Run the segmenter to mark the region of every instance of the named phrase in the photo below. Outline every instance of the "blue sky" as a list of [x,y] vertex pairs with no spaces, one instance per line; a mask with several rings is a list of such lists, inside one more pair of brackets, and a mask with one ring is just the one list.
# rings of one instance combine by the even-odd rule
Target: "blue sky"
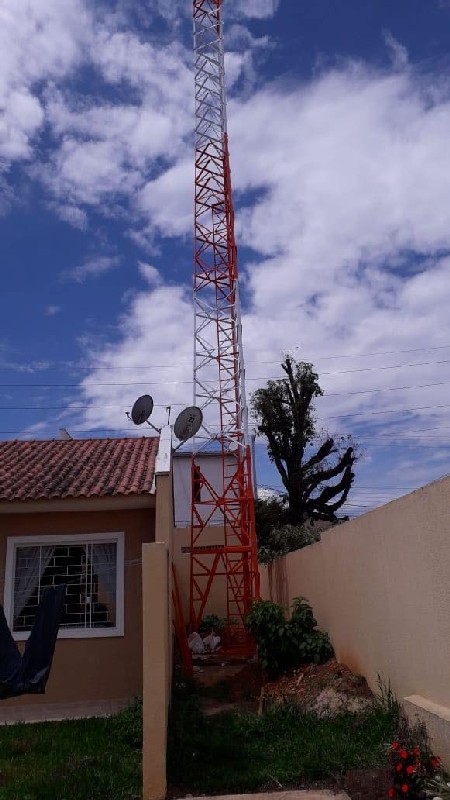
[[[349,513],[356,513],[450,472],[450,335],[447,315],[450,304],[450,134],[450,3],[436,0],[228,0],[224,3],[231,156],[244,309],[244,333],[249,393],[278,372],[281,353],[288,350],[317,366],[326,396],[317,402],[318,425],[328,431],[354,434],[362,453]],[[0,226],[2,285],[0,300],[0,437],[54,436],[63,425],[78,437],[128,431],[125,413],[139,393],[150,390],[156,402],[155,421],[163,421],[167,404],[175,411],[191,402],[192,309],[191,305],[193,161],[193,101],[190,2],[112,0],[102,3],[85,0],[4,0],[0,12]],[[258,444],[258,477],[264,485],[280,484]]]

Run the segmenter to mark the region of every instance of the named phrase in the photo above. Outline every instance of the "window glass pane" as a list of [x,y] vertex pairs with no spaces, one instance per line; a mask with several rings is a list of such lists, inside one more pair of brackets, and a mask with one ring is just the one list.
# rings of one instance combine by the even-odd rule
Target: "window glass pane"
[[66,599],[61,627],[68,628],[93,628],[114,627],[116,623],[117,544],[113,542],[99,544],[87,542],[83,544],[45,545],[29,547],[18,547],[16,551],[16,560],[14,590],[14,631],[30,631],[42,592],[45,588],[63,583],[67,585]]

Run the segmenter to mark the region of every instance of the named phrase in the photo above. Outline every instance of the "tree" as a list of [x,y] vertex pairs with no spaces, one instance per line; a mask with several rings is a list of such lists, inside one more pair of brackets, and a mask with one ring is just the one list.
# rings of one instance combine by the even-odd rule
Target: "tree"
[[258,389],[251,398],[252,411],[257,422],[258,433],[267,439],[269,457],[276,467],[286,490],[288,504],[287,523],[298,526],[309,520],[338,521],[337,512],[345,502],[354,479],[353,465],[358,457],[348,437],[334,437],[317,433],[313,401],[323,394],[318,382],[318,375],[310,363],[296,361],[290,356],[286,356],[281,365],[286,377],[276,381],[270,380],[265,388]]

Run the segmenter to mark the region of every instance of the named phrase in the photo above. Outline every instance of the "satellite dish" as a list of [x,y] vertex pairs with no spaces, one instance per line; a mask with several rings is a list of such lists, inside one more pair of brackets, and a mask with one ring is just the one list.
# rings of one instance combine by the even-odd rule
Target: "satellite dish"
[[228,448],[228,452],[232,454],[235,454],[239,449],[239,444],[237,441],[233,440],[229,442]]
[[153,410],[153,405],[154,405],[152,397],[148,395],[143,395],[136,400],[131,411],[131,418],[135,425],[140,425],[147,421]]
[[178,440],[184,442],[193,437],[198,431],[202,425],[203,417],[201,409],[195,406],[185,408],[178,416],[174,425],[174,433]]

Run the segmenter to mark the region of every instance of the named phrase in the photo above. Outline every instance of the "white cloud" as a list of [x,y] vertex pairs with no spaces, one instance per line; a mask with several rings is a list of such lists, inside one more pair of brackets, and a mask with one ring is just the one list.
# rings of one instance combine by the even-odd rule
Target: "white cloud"
[[83,231],[87,229],[88,225],[88,217],[86,212],[82,209],[73,204],[67,204],[55,202],[50,202],[49,207],[59,218],[76,228]]
[[[422,77],[416,80],[412,71],[385,75],[354,64],[316,77],[309,85],[286,89],[280,85],[260,90],[250,100],[230,105],[230,127],[233,182],[241,201],[249,204],[238,213],[238,243],[254,248],[253,264],[240,264],[246,305],[243,322],[249,392],[278,372],[280,353],[292,348],[299,357],[315,362],[321,373],[322,386],[330,394],[317,402],[318,423],[333,431],[356,430],[377,464],[375,445],[391,437],[405,446],[414,442],[422,458],[423,428],[437,429],[440,444],[450,441],[450,411],[447,407],[450,365],[435,362],[450,360],[450,349],[404,354],[395,351],[450,346],[447,322],[450,299],[448,202],[450,198],[450,177],[445,169],[450,111],[450,94],[436,98]],[[170,382],[191,379],[191,327],[189,291],[163,286],[135,296],[120,325],[121,343],[97,352],[102,364],[117,368],[117,380],[125,363],[135,364],[134,381],[150,381],[157,403],[185,403],[190,384]],[[170,236],[191,235],[192,162],[183,157],[137,195],[139,207],[148,215],[150,227]],[[102,388],[82,385],[89,407],[86,423],[118,425],[117,411],[96,411]],[[445,461],[439,458],[417,472],[418,480],[435,477]],[[391,484],[398,484],[397,463],[392,465]],[[415,479],[411,467],[405,486]],[[88,381],[100,380],[94,370]],[[385,354],[365,358],[366,353]]]
[[65,281],[73,281],[79,283],[83,283],[90,278],[97,278],[119,265],[121,259],[117,256],[97,256],[99,257],[90,258],[75,267],[65,270],[61,274],[61,279]]
[[61,311],[61,307],[57,305],[48,305],[45,309],[45,315],[48,316],[54,316],[60,312]]
[[[390,355],[390,351],[446,346],[448,334],[450,228],[448,221],[450,174],[446,169],[450,118],[449,82],[415,74],[405,49],[389,32],[384,36],[395,67],[388,75],[352,62],[299,85],[279,83],[254,91],[255,63],[271,40],[254,38],[238,20],[270,18],[279,4],[268,0],[229,0],[225,18],[230,21],[227,58],[228,84],[239,89],[240,100],[229,103],[232,180],[240,203],[237,216],[238,243],[253,249],[252,263],[240,264],[246,306],[243,321],[250,390],[276,371],[281,351],[299,346],[298,354],[318,364],[324,386],[333,395],[318,402],[318,414],[329,427],[345,429],[359,420],[364,429],[411,438],[421,426],[436,427],[442,441],[449,441],[450,415],[446,408],[419,408],[406,416],[401,409],[446,405],[448,385],[414,388],[450,379],[450,369],[438,357]],[[28,173],[38,177],[49,191],[49,204],[61,218],[83,231],[88,226],[90,210],[128,220],[134,241],[154,248],[158,237],[191,237],[192,228],[193,161],[192,157],[193,93],[190,49],[175,41],[164,47],[126,27],[131,5],[120,2],[109,15],[98,6],[96,20],[83,0],[34,0],[3,0],[0,10],[0,154],[3,183],[10,160],[33,160]],[[138,391],[153,385],[156,402],[186,404],[190,400],[192,308],[190,287],[166,286],[153,265],[140,263],[139,269],[149,285],[148,291],[127,295],[126,311],[118,322],[120,344],[89,343],[91,363],[110,367],[118,382],[138,382],[112,390],[96,386],[105,375],[95,367],[81,387],[89,407],[83,424],[122,425],[124,405],[129,407]],[[93,68],[108,85],[107,95],[82,95],[65,78],[80,76],[78,66]],[[119,257],[104,256],[87,260],[65,274],[79,282],[114,268]],[[148,25],[157,11],[176,26],[178,9],[188,16],[187,5],[160,1],[149,14]],[[46,125],[52,148],[46,162],[35,144]],[[369,352],[388,353],[374,358],[324,360],[331,354],[355,355]],[[12,199],[5,183],[0,184],[4,208]],[[418,366],[386,370],[409,358]],[[347,413],[362,414],[353,420],[324,418]],[[368,372],[344,372],[348,364]],[[404,470],[414,469],[405,459]]]
[[148,283],[152,287],[156,287],[162,285],[162,277],[159,271],[153,266],[145,262],[139,261],[138,266],[139,271],[142,276]]
[[[274,16],[278,9],[280,4],[280,0],[227,0],[226,4],[224,4],[223,15],[226,21],[230,19],[266,19]],[[186,3],[185,0],[156,0],[155,5],[155,10],[169,23],[177,27],[179,26],[181,20],[191,17],[191,4]]]
[[[124,206],[143,190],[148,182],[162,178],[160,186],[164,192],[166,167],[177,169],[180,156],[191,152],[193,100],[192,51],[175,39],[168,43],[159,43],[136,32],[130,22],[135,11],[126,3],[116,2],[113,13],[100,5],[91,13],[87,0],[70,0],[62,5],[54,0],[36,0],[28,14],[26,0],[5,0],[0,15],[0,45],[2,73],[0,77],[0,107],[5,107],[0,122],[0,156],[8,161],[33,159],[27,174],[41,181],[50,193],[49,205],[61,219],[82,230],[88,226],[86,208],[94,206],[106,216],[124,213]],[[241,77],[240,91],[250,92],[255,80],[255,60],[270,45],[267,37],[254,37],[242,23],[229,25],[229,44],[227,54],[228,84],[232,87]],[[114,97],[104,100],[97,92],[94,96],[79,94],[76,79],[68,84],[66,79],[79,77],[78,67],[92,67],[110,87]],[[267,15],[269,6],[261,1],[253,4],[241,3],[230,7],[230,18]],[[52,137],[53,148],[45,156],[35,147],[44,131]],[[133,234],[138,239],[151,239],[149,226],[144,220],[144,230]],[[167,16],[170,7],[162,1],[150,16],[160,13]]]
[[239,16],[251,19],[266,19],[275,15],[280,4],[280,0],[233,0],[231,12]]
[[390,31],[384,31],[384,41],[390,53],[393,67],[400,70],[406,68],[409,63],[409,58],[407,48],[403,45],[394,37]]
[[[155,286],[153,270],[144,269],[151,288],[134,296],[126,312],[119,321],[119,330],[122,340],[118,346],[107,345],[99,349],[86,342],[86,357],[95,364],[90,374],[81,384],[82,395],[89,407],[82,422],[86,427],[109,426],[122,428],[129,427],[131,432],[136,430],[126,420],[125,411],[130,410],[136,398],[143,393],[150,393],[155,400],[154,423],[161,424],[166,418],[165,407],[172,404],[174,416],[179,409],[177,403],[185,406],[191,403],[192,308],[190,292],[183,287]],[[122,385],[110,386],[107,396],[99,383],[104,383],[105,366],[108,370],[108,383]],[[154,382],[164,381],[164,390]],[[146,427],[139,432],[149,432]]]
[[35,90],[39,82],[60,77],[67,74],[79,61],[90,29],[88,12],[82,0],[68,0],[62,4],[56,0],[35,0],[31,4],[25,0],[3,0],[0,10],[0,157],[9,160],[30,158],[32,140],[44,122],[44,110]]
[[143,218],[148,220],[149,233],[155,230],[164,236],[176,236],[183,235],[192,229],[192,197],[194,178],[194,167],[192,158],[179,161],[154,180],[147,183],[137,196],[137,207]]

